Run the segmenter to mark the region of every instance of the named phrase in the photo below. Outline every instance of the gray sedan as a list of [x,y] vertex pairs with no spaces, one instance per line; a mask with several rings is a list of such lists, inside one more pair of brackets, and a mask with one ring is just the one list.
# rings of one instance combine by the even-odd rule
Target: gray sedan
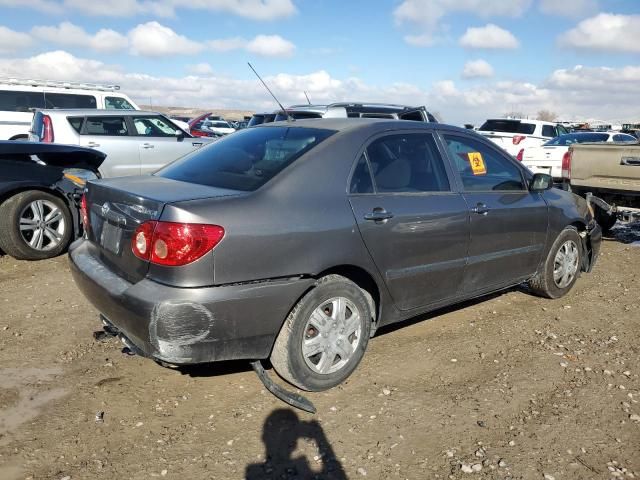
[[180,159],[151,176],[90,181],[83,202],[86,237],[74,243],[69,251],[76,284],[101,313],[103,322],[137,352],[171,364],[189,364],[234,359],[269,359],[280,376],[302,389],[317,391],[337,386],[355,370],[377,328],[452,304],[527,282],[532,293],[551,298],[563,297],[574,285],[581,273],[593,269],[602,236],[583,199],[563,190],[552,188],[549,175],[534,175],[491,142],[470,131],[440,124],[368,119],[323,119],[273,123],[246,129]]

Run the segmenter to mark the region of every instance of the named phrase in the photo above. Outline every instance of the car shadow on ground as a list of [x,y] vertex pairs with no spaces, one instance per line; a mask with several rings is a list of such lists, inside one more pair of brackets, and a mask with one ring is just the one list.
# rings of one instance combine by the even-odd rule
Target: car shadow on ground
[[[320,478],[328,480],[346,480],[347,476],[342,465],[338,459],[321,426],[316,420],[301,421],[293,410],[286,408],[273,410],[266,419],[263,427],[262,440],[265,446],[264,462],[250,464],[246,467],[245,476],[247,480],[261,480],[266,478],[283,479],[305,479]],[[315,447],[318,451],[317,461],[321,468],[320,472],[317,468],[311,468],[311,463],[305,455],[293,457],[299,440],[315,443]]]

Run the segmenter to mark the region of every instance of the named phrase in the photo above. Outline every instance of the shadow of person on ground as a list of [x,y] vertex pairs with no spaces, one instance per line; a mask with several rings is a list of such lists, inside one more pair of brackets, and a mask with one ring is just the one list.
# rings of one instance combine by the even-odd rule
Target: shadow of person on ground
[[[293,410],[287,409],[276,409],[268,416],[264,423],[262,438],[266,450],[264,463],[251,464],[246,467],[246,480],[283,479],[295,479],[304,480],[311,479],[334,480],[348,480],[344,470],[327,439],[321,426],[316,420],[301,421]],[[322,471],[312,470],[309,461],[305,456],[297,457],[291,457],[297,446],[298,439],[306,439],[314,441],[318,449],[321,459]]]

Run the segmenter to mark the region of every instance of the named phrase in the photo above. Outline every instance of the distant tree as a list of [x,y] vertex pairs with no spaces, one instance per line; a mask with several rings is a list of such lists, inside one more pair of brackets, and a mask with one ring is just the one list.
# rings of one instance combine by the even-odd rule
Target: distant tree
[[547,110],[541,110],[537,112],[537,120],[553,122],[557,119],[557,114],[554,112]]

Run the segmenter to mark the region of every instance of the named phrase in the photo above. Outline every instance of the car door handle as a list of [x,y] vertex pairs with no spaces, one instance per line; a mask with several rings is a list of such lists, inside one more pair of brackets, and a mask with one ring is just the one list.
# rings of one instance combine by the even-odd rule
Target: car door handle
[[390,219],[394,216],[391,212],[389,212],[382,208],[374,208],[372,212],[364,215],[364,219],[366,220],[378,222],[385,222]]
[[154,147],[154,145],[149,143],[144,143],[143,145],[142,143],[142,148],[147,149],[153,149]]
[[192,146],[196,147],[200,147],[203,146],[203,142],[194,142],[193,141]]
[[487,215],[490,209],[486,204],[480,202],[476,204],[476,206],[471,209],[472,212],[481,215]]
[[640,166],[640,157],[622,157],[621,161],[621,165],[632,166]]
[[89,142],[88,141],[87,146],[91,148],[100,147],[100,144],[93,142]]

